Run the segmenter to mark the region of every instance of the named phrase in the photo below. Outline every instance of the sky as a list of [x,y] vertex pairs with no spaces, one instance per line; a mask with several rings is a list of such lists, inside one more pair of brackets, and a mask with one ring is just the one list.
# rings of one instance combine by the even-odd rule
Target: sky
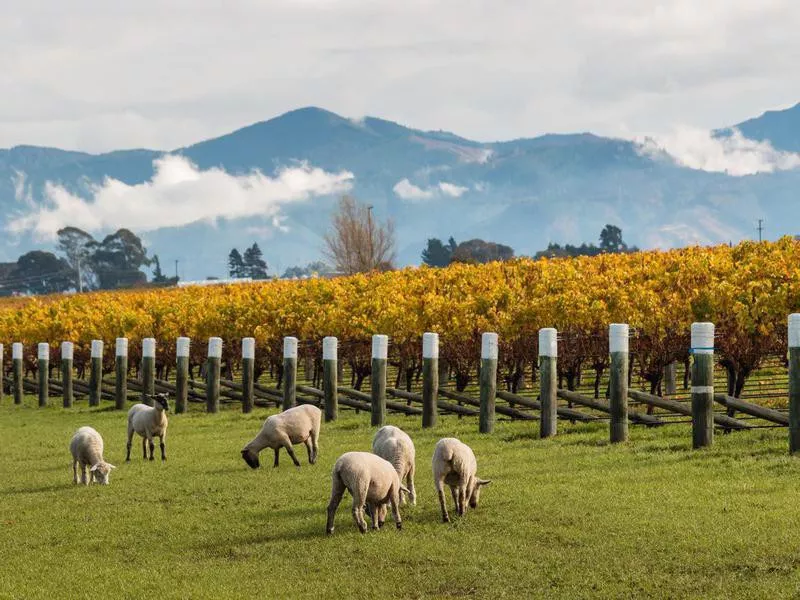
[[419,128],[448,130],[483,141],[533,136],[547,132],[591,131],[620,137],[669,136],[680,130],[706,130],[736,123],[770,109],[787,107],[800,101],[800,80],[795,71],[800,58],[800,3],[795,0],[544,0],[474,1],[292,0],[211,2],[203,0],[117,2],[0,0],[4,15],[0,27],[0,147],[33,144],[96,152],[138,146],[169,151],[302,106],[316,105],[349,117],[378,116]]

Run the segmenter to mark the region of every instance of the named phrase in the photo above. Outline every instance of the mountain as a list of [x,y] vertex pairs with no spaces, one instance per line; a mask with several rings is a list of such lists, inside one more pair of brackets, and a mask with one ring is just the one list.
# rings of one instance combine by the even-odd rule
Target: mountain
[[[478,237],[510,245],[520,254],[532,254],[553,242],[572,243],[595,241],[606,222],[621,226],[626,242],[646,247],[729,241],[752,236],[755,219],[765,218],[770,237],[792,232],[800,212],[793,195],[800,182],[800,171],[792,170],[741,177],[684,168],[662,153],[644,152],[636,142],[581,133],[488,143],[472,141],[447,132],[422,131],[373,117],[353,120],[310,106],[168,153],[185,156],[202,170],[223,169],[231,175],[245,175],[257,170],[268,176],[301,162],[334,173],[346,170],[354,174],[352,194],[374,206],[376,216],[395,218],[401,264],[416,263],[428,237],[467,239]],[[228,251],[258,242],[273,273],[318,259],[336,196],[318,196],[282,205],[280,228],[268,216],[194,223],[180,227],[164,227],[142,234],[150,251],[159,255],[166,273],[176,259],[184,279],[224,276]],[[117,151],[98,155],[47,148],[19,146],[0,152],[0,198],[2,226],[43,199],[46,183],[55,183],[80,196],[90,197],[94,188],[110,177],[131,186],[152,180],[155,161],[166,153],[143,149]],[[787,110],[771,112],[735,126],[745,137],[770,143],[782,151],[800,151],[800,105]],[[9,237],[0,250],[0,259],[13,260],[23,251],[48,244],[25,235]],[[173,208],[166,201],[152,217],[155,228]],[[218,203],[218,214],[226,215],[225,197]],[[730,129],[716,133],[729,136]]]

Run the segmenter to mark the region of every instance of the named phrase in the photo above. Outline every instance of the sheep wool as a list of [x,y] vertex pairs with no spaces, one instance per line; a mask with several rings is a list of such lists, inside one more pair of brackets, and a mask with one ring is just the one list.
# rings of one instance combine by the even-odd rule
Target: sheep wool
[[293,450],[293,444],[303,443],[307,446],[309,464],[314,464],[317,459],[319,448],[319,437],[322,411],[313,405],[300,405],[286,410],[278,414],[268,417],[256,437],[245,445],[241,452],[242,458],[253,469],[260,467],[259,454],[264,448],[272,448],[274,452],[274,468],[279,466],[279,450],[284,447],[295,465],[299,468],[300,464]]
[[[409,435],[398,427],[388,425],[379,429],[373,438],[372,447],[373,453],[383,458],[393,465],[400,479],[406,486],[409,491],[408,496],[411,504],[416,506],[416,494],[414,482],[415,468],[415,447]],[[401,494],[401,505],[406,497]]]
[[165,445],[168,424],[167,413],[169,407],[167,394],[160,393],[153,396],[154,406],[149,406],[140,403],[132,406],[128,413],[127,440],[127,448],[126,461],[130,461],[133,435],[135,433],[142,437],[143,459],[148,459],[146,443],[149,446],[149,460],[154,460],[154,438],[158,436],[160,446],[162,462],[166,460]]
[[467,501],[471,508],[477,508],[481,487],[489,484],[492,480],[484,480],[477,477],[477,461],[471,448],[456,438],[443,438],[438,441],[435,447],[432,462],[432,468],[435,487],[438,496],[444,523],[450,521],[445,501],[444,483],[450,487],[458,515],[462,517],[466,510]]
[[[97,483],[107,485],[109,484],[110,471],[116,467],[103,459],[104,442],[101,436],[94,428],[87,426],[83,426],[76,431],[70,442],[70,449],[73,459],[73,483],[78,484],[77,468],[80,464],[81,474],[81,483],[87,485],[91,483],[92,479]],[[87,480],[86,469],[87,465],[89,469],[89,477]]]

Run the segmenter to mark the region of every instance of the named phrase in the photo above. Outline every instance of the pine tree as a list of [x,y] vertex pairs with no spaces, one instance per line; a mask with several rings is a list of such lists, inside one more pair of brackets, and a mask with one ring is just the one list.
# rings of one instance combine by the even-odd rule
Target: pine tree
[[229,254],[228,260],[229,276],[232,278],[240,278],[245,277],[245,265],[242,256],[236,248],[233,248]]
[[253,279],[266,279],[268,275],[267,272],[268,267],[266,263],[263,259],[263,254],[256,242],[251,247],[246,250],[243,257],[244,270],[245,276],[251,277]]

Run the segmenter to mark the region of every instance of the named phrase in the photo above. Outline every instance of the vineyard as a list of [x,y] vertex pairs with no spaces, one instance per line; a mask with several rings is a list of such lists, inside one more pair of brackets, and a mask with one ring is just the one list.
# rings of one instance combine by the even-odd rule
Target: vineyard
[[[499,333],[499,379],[510,392],[536,381],[537,331],[544,326],[559,330],[559,378],[566,389],[575,389],[590,377],[597,396],[609,366],[607,324],[628,323],[631,327],[632,375],[647,383],[652,394],[660,388],[667,365],[689,363],[689,327],[694,320],[716,323],[715,352],[727,376],[728,395],[740,395],[750,375],[766,361],[786,354],[786,315],[800,307],[800,242],[785,237],[774,244],[745,242],[737,245],[535,261],[527,259],[481,265],[454,265],[446,269],[412,268],[387,273],[302,281],[277,281],[236,286],[102,293],[13,300],[0,308],[0,329],[3,343],[23,342],[27,367],[35,370],[37,342],[50,342],[53,354],[62,340],[75,342],[75,366],[80,374],[88,363],[91,339],[130,338],[130,367],[140,364],[141,338],[157,339],[159,367],[175,364],[175,339],[180,336],[192,337],[191,363],[202,366],[206,355],[205,339],[215,335],[223,339],[222,369],[230,374],[240,363],[242,337],[256,337],[255,376],[281,374],[284,335],[300,339],[300,360],[320,361],[323,336],[337,336],[342,360],[348,367],[357,390],[370,373],[370,335],[381,333],[390,337],[389,361],[401,382],[421,369],[421,336],[426,330],[440,333],[442,358],[459,392],[476,381],[481,332],[492,331]],[[113,369],[113,344],[106,343],[106,370]]]

